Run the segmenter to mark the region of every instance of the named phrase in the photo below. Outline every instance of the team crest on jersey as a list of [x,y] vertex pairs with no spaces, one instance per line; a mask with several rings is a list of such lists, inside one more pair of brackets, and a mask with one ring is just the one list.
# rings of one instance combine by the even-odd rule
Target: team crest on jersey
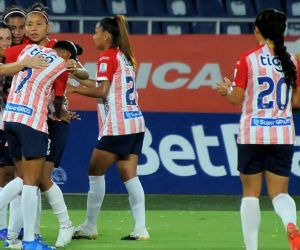
[[99,72],[104,73],[107,71],[107,63],[101,63],[99,67]]

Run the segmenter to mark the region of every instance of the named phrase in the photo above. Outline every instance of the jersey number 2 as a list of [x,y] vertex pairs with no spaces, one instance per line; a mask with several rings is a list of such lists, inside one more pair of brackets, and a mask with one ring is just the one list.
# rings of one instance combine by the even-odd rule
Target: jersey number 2
[[[258,96],[258,100],[257,104],[259,109],[273,109],[274,107],[274,100],[269,100],[271,101],[264,102],[264,98],[268,96],[272,95],[275,88],[276,86],[276,103],[278,107],[278,109],[282,110],[286,109],[287,106],[289,101],[289,93],[290,95],[289,86],[285,83],[285,78],[281,78],[275,86],[275,84],[272,78],[268,77],[260,77],[258,78],[258,82],[261,86],[261,84],[266,84],[268,85],[267,89],[264,90],[260,92]],[[284,98],[284,100],[281,99]]]
[[126,95],[126,99],[127,105],[136,105],[135,94],[135,87],[134,80],[131,76],[127,76],[126,79],[126,84],[132,84],[132,86],[127,90]]

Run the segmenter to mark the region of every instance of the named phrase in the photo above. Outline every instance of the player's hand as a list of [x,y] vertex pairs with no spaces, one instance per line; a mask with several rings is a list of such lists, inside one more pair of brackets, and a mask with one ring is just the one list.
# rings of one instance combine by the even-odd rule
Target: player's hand
[[22,63],[22,64],[24,67],[33,68],[44,68],[49,66],[49,64],[47,60],[43,57],[39,55],[37,56],[31,57],[23,60]]
[[71,111],[65,111],[60,119],[63,121],[70,123],[73,120],[81,120],[81,119],[80,115],[75,112]]
[[217,89],[218,93],[219,93],[223,96],[227,96],[230,88],[232,88],[232,82],[226,77],[224,77],[224,81],[217,84]]
[[78,64],[76,60],[72,59],[68,59],[67,62],[67,69],[70,73],[74,74],[78,69]]

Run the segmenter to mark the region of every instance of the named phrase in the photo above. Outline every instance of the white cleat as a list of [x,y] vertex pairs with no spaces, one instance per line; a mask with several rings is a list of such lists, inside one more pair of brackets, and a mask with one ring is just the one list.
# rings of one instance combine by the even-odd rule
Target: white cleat
[[22,249],[22,241],[18,239],[9,239],[5,240],[4,244],[4,248],[7,249]]
[[58,237],[56,242],[55,245],[58,249],[60,247],[64,247],[66,246],[71,242],[74,231],[74,226],[72,225],[70,226],[60,226],[59,231]]
[[89,226],[85,223],[75,228],[73,236],[73,239],[86,239],[93,240],[97,239],[98,235],[97,229],[98,228]]

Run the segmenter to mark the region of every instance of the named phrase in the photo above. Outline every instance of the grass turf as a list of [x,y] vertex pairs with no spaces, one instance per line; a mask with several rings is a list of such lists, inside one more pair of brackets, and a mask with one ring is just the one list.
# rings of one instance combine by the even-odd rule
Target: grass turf
[[[133,222],[128,206],[127,196],[122,195],[106,195],[98,224],[99,234],[99,238],[93,241],[85,240],[75,240],[66,248],[71,250],[122,249],[151,249],[155,250],[166,249],[190,250],[195,249],[199,249],[208,250],[212,249],[221,250],[233,250],[244,249],[240,223],[239,210],[240,197],[234,196],[186,196],[150,195],[146,196],[147,216],[147,224],[151,238],[151,241],[121,241],[120,238],[126,235],[132,230]],[[273,211],[270,201],[266,198],[261,198],[262,217],[259,250],[280,250],[289,249],[288,244],[282,224],[280,220]],[[82,223],[85,217],[85,210],[86,196],[78,195],[66,196],[66,202],[69,208],[70,216],[75,225]],[[42,234],[46,242],[54,244],[58,228],[57,220],[45,202],[44,204],[45,210],[43,211],[42,224]],[[295,201],[299,203],[299,197]]]

